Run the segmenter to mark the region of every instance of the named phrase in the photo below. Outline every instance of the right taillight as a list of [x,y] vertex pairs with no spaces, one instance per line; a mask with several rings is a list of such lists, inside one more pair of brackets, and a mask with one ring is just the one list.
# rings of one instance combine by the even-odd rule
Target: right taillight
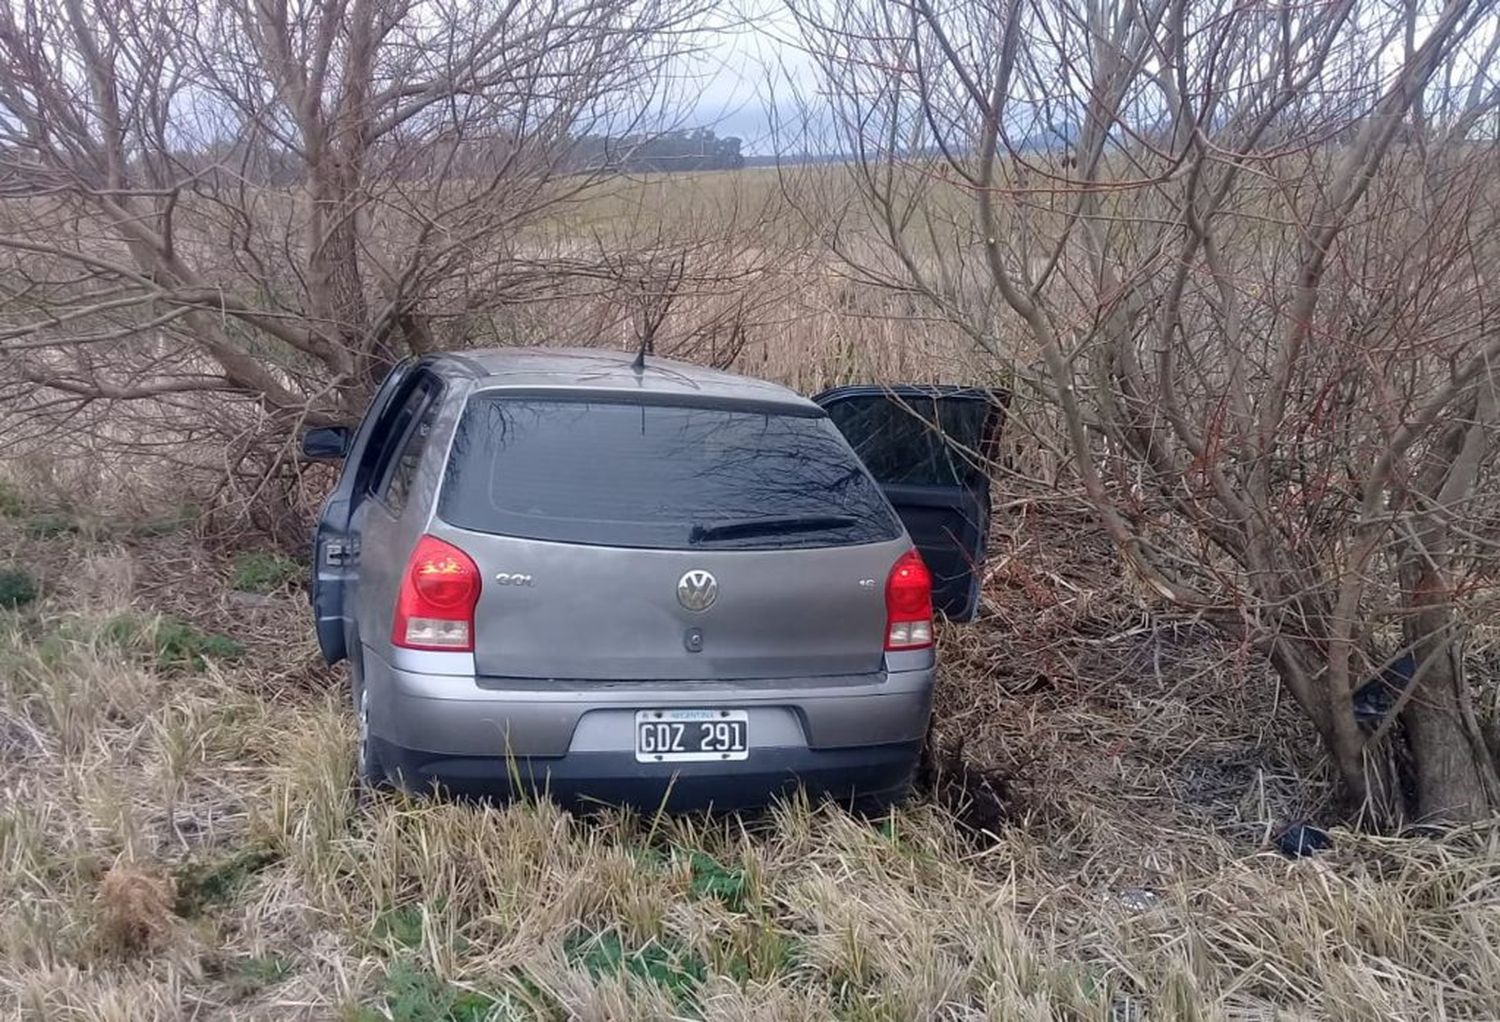
[[424,534],[415,546],[403,575],[393,622],[392,642],[399,647],[422,650],[473,651],[474,611],[482,587],[477,565],[464,551],[436,537]]
[[890,650],[906,650],[928,647],[933,644],[933,616],[931,596],[932,582],[930,573],[916,550],[909,550],[898,559],[891,569],[886,583],[885,594],[887,618],[885,649]]

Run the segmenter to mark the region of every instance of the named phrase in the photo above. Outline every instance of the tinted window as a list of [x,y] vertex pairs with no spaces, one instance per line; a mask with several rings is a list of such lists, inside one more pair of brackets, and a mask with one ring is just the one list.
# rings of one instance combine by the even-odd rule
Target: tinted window
[[405,443],[413,423],[425,408],[429,397],[436,391],[436,384],[430,377],[423,375],[409,382],[376,424],[369,443],[371,456],[362,468],[363,485],[369,494],[382,494],[396,455]]
[[997,426],[1000,409],[987,399],[884,394],[841,397],[827,404],[828,413],[877,480],[883,484],[942,485],[983,485],[985,473],[982,460],[989,436]]
[[455,435],[440,502],[440,516],[459,527],[530,538],[621,546],[771,548],[869,542],[896,538],[900,527],[882,493],[827,418],[679,406],[479,396],[470,400]]
[[[384,465],[383,452],[390,435],[390,426],[400,410],[400,403],[407,384],[416,370],[415,359],[405,359],[392,368],[378,388],[353,440],[345,474],[348,478],[349,494],[358,500],[374,489],[379,477],[375,472]],[[344,489],[344,477],[341,477],[340,488]]]
[[399,517],[406,503],[440,406],[430,390],[420,392],[421,401],[411,410],[416,417],[415,425],[410,425],[401,446],[397,449],[382,491],[383,500],[395,516]]

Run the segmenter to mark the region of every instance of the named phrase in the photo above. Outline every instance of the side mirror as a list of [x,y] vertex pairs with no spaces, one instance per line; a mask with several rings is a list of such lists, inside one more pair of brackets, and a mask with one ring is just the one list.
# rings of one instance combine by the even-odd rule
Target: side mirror
[[340,426],[310,428],[305,431],[302,438],[302,452],[305,457],[317,460],[340,460],[347,454],[352,437],[352,432],[348,427]]

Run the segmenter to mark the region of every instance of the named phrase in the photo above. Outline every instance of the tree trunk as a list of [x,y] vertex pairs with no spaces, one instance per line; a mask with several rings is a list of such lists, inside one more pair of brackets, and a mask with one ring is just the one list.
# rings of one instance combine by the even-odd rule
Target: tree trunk
[[1400,774],[1397,751],[1393,742],[1369,742],[1354,720],[1352,702],[1346,699],[1334,706],[1327,697],[1327,652],[1314,644],[1282,640],[1273,646],[1269,657],[1284,690],[1293,696],[1315,727],[1324,748],[1339,775],[1343,797],[1351,815],[1376,828],[1385,829],[1399,819],[1401,813]]
[[312,235],[308,260],[308,286],[313,314],[333,354],[332,371],[352,376],[355,389],[365,384],[369,375],[367,344],[368,312],[359,260],[359,236],[357,218],[360,214],[357,172],[342,155],[331,155],[324,165],[314,166]]
[[1463,665],[1458,624],[1435,572],[1424,568],[1406,594],[1411,611],[1404,625],[1407,645],[1414,655],[1417,668],[1413,689],[1402,715],[1414,769],[1415,814],[1421,823],[1458,824],[1481,820],[1500,812],[1500,777],[1473,708]]

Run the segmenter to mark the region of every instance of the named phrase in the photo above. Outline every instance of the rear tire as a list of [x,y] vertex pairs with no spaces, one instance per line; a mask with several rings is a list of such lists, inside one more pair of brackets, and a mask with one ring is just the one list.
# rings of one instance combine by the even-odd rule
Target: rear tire
[[892,811],[907,803],[913,794],[913,786],[910,781],[900,787],[876,794],[872,794],[855,797],[850,805],[851,814],[868,821],[880,820],[888,816]]
[[369,700],[367,690],[361,679],[355,684],[354,696],[357,733],[355,780],[362,798],[372,793],[389,788],[389,781],[370,735],[369,720]]

